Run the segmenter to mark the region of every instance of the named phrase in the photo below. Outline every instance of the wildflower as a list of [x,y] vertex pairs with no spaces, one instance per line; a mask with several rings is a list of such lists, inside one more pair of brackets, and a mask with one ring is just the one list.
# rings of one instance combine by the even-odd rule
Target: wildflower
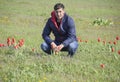
[[58,55],[60,53],[56,51],[55,50],[53,54]]
[[18,44],[20,48],[21,47],[23,46],[23,43],[20,43]]
[[104,64],[100,64],[101,68],[104,68],[106,66]]
[[105,39],[103,42],[104,46],[106,43]]
[[7,44],[2,44],[2,47],[5,47],[6,45]]
[[7,39],[7,42],[11,41],[10,40],[9,36]]
[[110,41],[107,43],[112,44],[112,42]]
[[20,41],[24,43],[24,39],[20,39],[22,40]]
[[0,44],[0,47],[2,47],[2,44]]
[[77,39],[79,43],[81,39],[80,38],[79,36]]
[[4,47],[6,45],[1,43],[0,42],[0,47]]
[[33,53],[35,50],[33,47],[32,49]]
[[3,44],[2,44],[3,47],[7,45]]
[[19,46],[17,45],[13,47],[16,49],[18,49]]
[[9,37],[7,39],[7,45],[10,46],[11,45],[11,41]]
[[120,40],[120,37],[118,36],[116,36],[116,40]]
[[82,40],[79,41],[82,42]]
[[120,55],[120,50],[118,50],[118,54]]
[[85,40],[85,43],[89,42],[87,41],[89,40]]
[[11,43],[12,45],[15,44],[15,38],[12,38],[12,42]]
[[18,43],[19,47],[23,46],[24,44],[24,40],[22,39],[18,41],[20,42]]
[[118,43],[115,41],[112,43],[115,45]]
[[102,41],[101,40],[101,38],[98,38],[98,42]]
[[45,77],[42,79],[47,80],[47,78]]
[[112,47],[111,50],[113,52],[116,50]]
[[39,80],[39,82],[42,82],[42,80]]

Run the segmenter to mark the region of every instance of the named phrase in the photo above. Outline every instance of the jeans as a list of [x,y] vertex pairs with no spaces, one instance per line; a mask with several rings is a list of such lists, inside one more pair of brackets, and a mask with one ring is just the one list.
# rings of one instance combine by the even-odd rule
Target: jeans
[[[75,41],[71,43],[66,47],[62,47],[64,48],[60,51],[67,51],[68,53],[68,55],[73,56],[75,53],[78,47],[78,43],[79,42]],[[53,54],[51,52],[51,46],[45,42],[41,44],[41,49],[45,52],[49,54]],[[56,42],[55,41],[56,45],[57,45],[61,44]]]

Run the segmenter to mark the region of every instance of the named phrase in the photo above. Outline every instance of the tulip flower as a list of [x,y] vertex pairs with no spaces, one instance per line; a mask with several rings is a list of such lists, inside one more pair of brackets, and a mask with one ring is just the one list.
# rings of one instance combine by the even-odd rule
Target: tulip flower
[[5,47],[6,45],[1,43],[0,46],[1,47]]
[[35,50],[33,47],[32,49],[33,53]]
[[106,41],[104,39],[103,44],[106,44]]
[[11,41],[10,40],[9,36],[7,39],[7,42]]
[[120,40],[120,37],[118,36],[117,35],[116,40]]
[[118,43],[115,41],[112,43],[115,45]]
[[116,50],[112,47],[111,50],[113,52]]
[[16,49],[18,49],[19,46],[17,45],[13,47]]
[[22,41],[21,43],[18,44],[20,48],[21,47],[23,46],[23,45]]
[[[83,42],[81,38],[79,37],[77,38],[78,42]],[[86,41],[85,41],[86,43],[88,42]]]
[[82,42],[82,40],[79,41]]
[[85,43],[89,42],[87,41],[89,40],[85,40]]
[[120,55],[120,50],[118,50],[118,54]]
[[107,43],[112,44],[112,42],[110,41]]
[[106,66],[104,64],[100,64],[101,68],[104,68]]
[[10,46],[11,45],[11,41],[9,37],[7,39],[7,45]]
[[12,38],[12,42],[11,43],[12,45],[15,44],[15,38]]
[[77,39],[79,43],[81,39],[80,38],[79,36]]
[[0,42],[0,47],[2,47],[2,44]]
[[101,38],[98,38],[98,42],[102,41],[101,40]]
[[20,39],[22,40],[19,40],[19,45],[18,43],[19,47],[20,47],[24,45],[24,39]]
[[0,47],[4,47],[6,45],[1,43],[0,42]]
[[22,40],[20,41],[24,43],[24,39],[20,39]]

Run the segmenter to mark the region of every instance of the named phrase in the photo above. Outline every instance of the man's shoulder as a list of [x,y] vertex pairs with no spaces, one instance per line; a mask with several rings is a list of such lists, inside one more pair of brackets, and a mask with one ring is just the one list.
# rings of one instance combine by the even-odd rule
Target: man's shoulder
[[46,17],[45,21],[50,22],[51,21],[51,17],[47,18]]
[[67,14],[65,14],[65,18],[66,22],[70,23],[74,23],[74,21],[72,17]]
[[65,17],[69,22],[69,20],[73,20],[73,19],[70,15],[66,14],[65,13]]

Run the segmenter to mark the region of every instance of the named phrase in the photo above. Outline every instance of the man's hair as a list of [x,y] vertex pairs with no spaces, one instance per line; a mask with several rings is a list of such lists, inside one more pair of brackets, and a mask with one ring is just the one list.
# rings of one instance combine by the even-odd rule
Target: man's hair
[[54,10],[56,10],[61,8],[64,9],[65,8],[63,4],[61,3],[57,3],[56,5],[55,3]]

